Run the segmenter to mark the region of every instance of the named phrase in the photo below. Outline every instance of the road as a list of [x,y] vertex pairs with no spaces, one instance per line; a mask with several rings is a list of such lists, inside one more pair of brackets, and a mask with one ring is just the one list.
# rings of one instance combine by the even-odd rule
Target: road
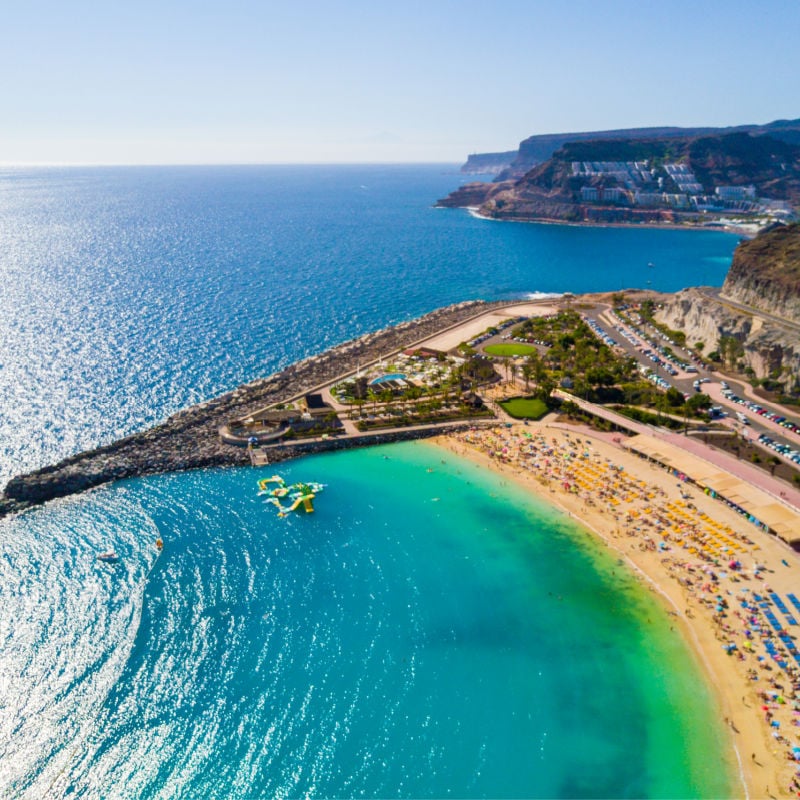
[[716,287],[701,287],[698,291],[716,302],[729,306],[750,316],[755,315],[763,318],[773,323],[789,330],[795,335],[800,336],[800,324],[798,324],[760,309],[756,309],[728,298],[721,294],[721,289]]
[[[730,388],[739,398],[752,400],[762,407],[800,424],[800,415],[788,413],[784,407],[769,403],[756,396],[749,385],[741,381],[723,376],[703,365],[692,365],[691,356],[684,348],[665,342],[660,334],[651,329],[644,331],[622,323],[613,313],[610,306],[605,306],[599,311],[585,316],[595,322],[604,332],[615,340],[619,349],[642,365],[650,368],[660,377],[685,394],[695,393],[694,381],[702,380],[702,391],[710,396],[716,405],[721,406],[728,415],[719,422],[739,431],[755,445],[761,447],[757,440],[760,433],[766,433],[774,440],[800,451],[800,434],[792,432],[739,403],[730,400],[723,395],[722,381],[726,381]],[[656,348],[666,343],[679,359],[691,365],[697,372],[687,372],[671,365],[678,374],[672,375],[667,373],[665,363],[658,364],[642,351],[656,352]],[[737,417],[739,412],[749,421],[744,425]],[[762,447],[766,453],[775,454],[772,450]],[[788,459],[778,456],[789,463]],[[799,335],[800,326],[796,326]]]
[[708,446],[696,437],[655,429],[640,423],[636,423],[605,408],[577,398],[570,398],[581,407],[591,413],[619,424],[628,429],[663,440],[704,460],[757,487],[795,509],[800,511],[800,490],[788,486],[783,482],[755,466],[737,459],[730,454]]

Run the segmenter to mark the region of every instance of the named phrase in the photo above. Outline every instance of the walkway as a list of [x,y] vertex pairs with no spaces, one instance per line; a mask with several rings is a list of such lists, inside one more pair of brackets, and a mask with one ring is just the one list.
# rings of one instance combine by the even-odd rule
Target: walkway
[[648,435],[669,443],[695,455],[768,493],[794,509],[800,511],[800,490],[790,486],[750,464],[741,461],[728,454],[707,446],[696,438],[666,431],[636,422],[605,408],[569,395],[564,392],[556,391],[562,398],[571,400],[588,412],[633,432]]

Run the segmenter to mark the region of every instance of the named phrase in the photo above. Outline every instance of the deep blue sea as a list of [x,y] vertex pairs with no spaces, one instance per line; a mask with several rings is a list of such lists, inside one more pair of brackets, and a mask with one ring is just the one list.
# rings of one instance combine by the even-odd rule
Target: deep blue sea
[[[287,477],[325,482],[315,514],[280,519],[256,494],[256,470],[219,470],[128,481],[55,503],[0,524],[0,795],[14,797],[563,797],[720,796],[733,792],[722,764],[725,733],[709,723],[715,708],[690,654],[673,636],[659,606],[583,532],[492,477],[421,444],[304,459],[281,468]],[[155,423],[176,411],[357,335],[463,299],[515,298],[533,293],[721,284],[738,239],[722,233],[495,223],[431,205],[462,180],[449,166],[10,168],[0,172],[0,481]],[[122,558],[115,566],[96,561],[96,553],[113,548]],[[160,535],[166,547],[158,559],[153,544]]]

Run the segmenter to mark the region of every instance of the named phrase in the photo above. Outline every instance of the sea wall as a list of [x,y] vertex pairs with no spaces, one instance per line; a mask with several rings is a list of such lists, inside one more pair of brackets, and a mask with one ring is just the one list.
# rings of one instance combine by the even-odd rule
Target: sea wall
[[401,442],[419,440],[444,434],[469,430],[477,427],[498,425],[497,420],[493,417],[489,419],[477,419],[456,423],[444,423],[415,428],[407,428],[384,433],[378,432],[357,437],[350,437],[322,439],[317,438],[303,442],[293,442],[270,447],[268,451],[270,464],[277,463],[307,455]]
[[[420,318],[368,334],[296,363],[273,375],[241,386],[229,393],[178,412],[159,425],[101,447],[72,456],[56,464],[10,480],[0,498],[0,517],[55,498],[71,495],[121,478],[201,468],[250,464],[246,449],[223,444],[218,436],[218,429],[232,419],[242,417],[273,403],[284,402],[325,384],[391,352],[408,347],[503,303],[470,301],[438,309]],[[280,460],[302,453],[317,452],[312,445],[297,444],[281,450]],[[355,447],[370,444],[369,437],[360,437]],[[376,441],[388,441],[386,435],[376,434]]]

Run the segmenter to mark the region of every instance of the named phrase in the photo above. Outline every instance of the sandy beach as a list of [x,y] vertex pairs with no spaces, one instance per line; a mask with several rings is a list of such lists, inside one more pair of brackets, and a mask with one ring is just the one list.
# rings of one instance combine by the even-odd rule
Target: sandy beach
[[623,449],[619,438],[555,422],[477,430],[433,439],[435,444],[502,474],[559,507],[614,549],[664,603],[675,622],[675,633],[688,641],[716,694],[731,744],[731,765],[741,778],[741,797],[800,797],[800,657],[796,645],[800,608],[793,593],[799,588],[797,556],[788,546],[693,485]]

